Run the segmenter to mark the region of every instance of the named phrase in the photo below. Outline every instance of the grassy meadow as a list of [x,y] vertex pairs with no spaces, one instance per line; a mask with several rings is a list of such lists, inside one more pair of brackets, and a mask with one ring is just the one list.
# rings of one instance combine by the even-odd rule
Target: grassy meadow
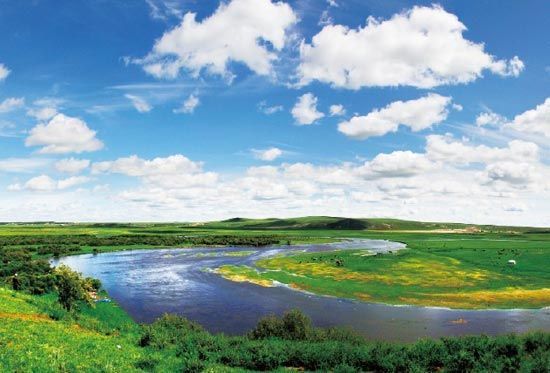
[[[542,308],[550,305],[550,242],[550,235],[543,233],[492,233],[482,232],[473,234],[455,233],[428,233],[423,231],[418,233],[386,232],[369,232],[355,237],[380,238],[406,243],[408,248],[392,254],[370,256],[368,250],[350,250],[319,253],[309,253],[265,259],[256,263],[259,270],[244,266],[224,266],[217,271],[226,278],[236,281],[247,281],[264,286],[272,286],[274,281],[288,285],[294,288],[320,294],[384,303],[473,309],[494,308]],[[516,260],[516,265],[509,265],[507,260]]]
[[[251,282],[261,286],[272,286],[274,281],[315,293],[375,302],[468,308],[538,308],[550,306],[550,230],[543,229],[412,222],[388,219],[353,219],[310,217],[294,219],[232,219],[228,221],[199,224],[188,223],[160,224],[0,224],[0,371],[35,372],[101,372],[164,371],[209,372],[281,371],[387,372],[400,371],[417,372],[510,371],[545,372],[550,370],[550,334],[541,333],[519,336],[446,338],[407,344],[369,342],[347,330],[314,328],[306,317],[296,311],[282,318],[268,317],[247,335],[238,337],[210,334],[197,325],[176,316],[167,316],[148,326],[137,325],[115,302],[84,304],[69,312],[60,306],[54,278],[46,260],[56,256],[148,248],[210,246],[236,245],[260,247],[267,244],[323,243],[349,238],[384,239],[406,243],[408,248],[391,254],[373,255],[366,250],[335,251],[268,258],[256,263],[257,268],[224,266],[217,271],[230,280]],[[19,273],[26,287],[18,291],[12,289],[13,273]],[[231,255],[249,255],[251,251],[244,249]],[[507,265],[509,258],[518,261],[515,266]]]

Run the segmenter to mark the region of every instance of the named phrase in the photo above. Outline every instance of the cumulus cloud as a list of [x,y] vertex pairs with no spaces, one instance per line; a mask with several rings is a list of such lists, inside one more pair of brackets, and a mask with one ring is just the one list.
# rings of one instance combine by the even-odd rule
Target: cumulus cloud
[[346,111],[343,105],[339,104],[334,104],[336,105],[331,105],[329,109],[330,115],[331,116],[342,116],[346,114]]
[[125,94],[125,97],[130,100],[135,109],[139,112],[142,113],[150,112],[152,110],[152,106],[144,99],[138,96],[130,94]]
[[546,100],[535,108],[516,116],[508,126],[508,127],[518,131],[544,136],[550,138],[550,98],[546,98]]
[[289,4],[268,0],[233,0],[227,3],[222,3],[214,13],[201,21],[196,21],[196,14],[190,12],[185,14],[180,25],[167,32],[157,41],[147,57],[133,62],[141,64],[146,72],[157,78],[176,78],[182,68],[196,77],[202,70],[231,79],[233,75],[228,69],[229,62],[242,63],[258,75],[268,75],[272,73],[272,64],[277,58],[276,51],[281,51],[286,43],[288,30],[298,19]]
[[448,107],[451,102],[451,98],[434,94],[430,94],[419,99],[406,101],[397,101],[392,103],[381,109],[376,109],[364,116],[355,116],[348,121],[341,122],[338,126],[338,130],[347,136],[356,139],[364,139],[376,136],[382,136],[388,133],[397,131],[400,125],[408,126],[413,131],[419,131],[430,127],[446,119],[448,114]]
[[261,150],[255,149],[252,150],[254,157],[260,160],[267,161],[273,161],[278,158],[284,153],[281,149],[275,147],[271,147],[271,148]]
[[90,166],[90,161],[86,159],[67,158],[60,160],[55,163],[55,167],[57,171],[65,173],[78,173],[86,169]]
[[39,176],[33,177],[23,184],[12,184],[8,186],[8,190],[13,191],[25,190],[41,192],[50,192],[58,190],[62,190],[66,189],[82,184],[89,182],[91,180],[89,177],[81,176],[75,176],[64,179],[59,180],[55,180],[49,176],[44,174]]
[[414,153],[410,151],[396,151],[388,154],[379,154],[371,161],[367,162],[359,169],[359,173],[365,177],[369,178],[396,177],[407,177],[422,173],[432,169],[437,166],[425,156],[425,154]]
[[200,100],[195,94],[191,94],[183,103],[181,107],[177,109],[174,110],[174,113],[184,113],[188,114],[193,113],[196,108],[200,105]]
[[532,181],[535,173],[535,167],[531,164],[524,162],[519,163],[517,162],[499,162],[487,166],[486,171],[486,176],[491,182],[500,181],[517,185],[523,185]]
[[76,153],[96,151],[103,148],[103,143],[96,138],[96,132],[90,129],[84,121],[78,118],[67,116],[63,114],[57,114],[47,123],[41,123],[32,128],[28,136],[25,141],[25,146],[43,146],[38,153],[49,154]]
[[133,155],[129,157],[121,158],[114,161],[97,162],[92,165],[92,173],[116,173],[136,177],[140,177],[145,182],[149,184],[171,188],[182,188],[192,186],[210,185],[216,182],[218,175],[212,172],[202,172],[202,163],[193,161],[180,154],[163,158],[159,157],[151,160],[146,160]]
[[297,71],[300,85],[305,85],[315,80],[339,87],[354,89],[376,86],[411,86],[421,88],[429,88],[441,85],[466,83],[476,80],[486,70],[505,76],[516,76],[524,69],[524,64],[517,56],[508,61],[500,60],[485,52],[483,43],[476,43],[466,39],[462,35],[467,28],[455,15],[447,12],[440,6],[435,5],[431,7],[416,6],[409,10],[382,21],[369,17],[365,26],[351,29],[343,25],[328,25],[312,38],[311,45],[303,40],[300,49],[300,64]]
[[317,105],[318,99],[311,93],[307,93],[299,97],[294,107],[292,108],[291,113],[294,118],[298,124],[303,125],[308,125],[312,124],[316,121],[324,117],[324,113],[317,111]]
[[[112,187],[105,195],[110,204],[114,199],[122,220],[168,220],[218,219],[233,216],[288,216],[324,214],[342,216],[390,216],[428,220],[467,220],[491,223],[522,222],[514,219],[541,219],[539,225],[549,224],[547,213],[550,188],[550,168],[538,159],[536,148],[521,141],[499,147],[473,145],[464,139],[458,140],[446,136],[441,145],[466,153],[473,151],[480,154],[464,159],[455,155],[439,156],[427,145],[424,153],[405,150],[376,155],[366,162],[344,162],[332,164],[289,163],[249,168],[246,172],[219,175],[203,169],[203,164],[179,155],[146,160],[136,156],[92,164],[92,173],[99,178],[105,173],[116,173],[136,178],[139,186]],[[58,181],[43,179],[31,188],[48,189],[65,186]],[[523,212],[514,211],[512,219],[503,206],[520,204],[526,207]],[[5,207],[0,206],[0,216],[7,214]],[[457,148],[455,143],[461,143],[465,148]],[[442,210],[441,206],[453,206]],[[114,213],[107,208],[106,214]]]
[[6,79],[10,73],[11,72],[5,65],[0,63],[0,81],[2,81]]
[[474,163],[489,163],[510,161],[511,162],[536,162],[539,158],[539,148],[535,143],[518,140],[513,140],[509,142],[507,147],[491,147],[484,145],[471,145],[466,142],[456,140],[451,136],[431,135],[427,137],[426,152],[427,156],[432,160],[462,165]]
[[478,126],[493,125],[500,125],[506,123],[506,118],[502,116],[491,111],[487,111],[487,112],[480,113],[476,118],[476,123]]
[[8,98],[1,102],[0,103],[0,113],[6,113],[17,109],[23,107],[25,103],[25,99],[23,98],[17,98],[11,97],[13,98]]
[[179,173],[184,174],[198,172],[202,167],[200,163],[194,162],[181,154],[177,154],[164,158],[160,157],[149,160],[140,158],[136,155],[122,158],[112,161],[97,162],[92,165],[92,172],[97,173],[106,172],[123,174],[129,176],[145,176],[167,174],[175,174]]

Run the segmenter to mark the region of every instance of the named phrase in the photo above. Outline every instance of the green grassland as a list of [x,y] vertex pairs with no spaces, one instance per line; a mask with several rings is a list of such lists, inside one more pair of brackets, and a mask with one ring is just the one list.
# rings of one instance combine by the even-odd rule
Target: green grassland
[[75,319],[56,303],[56,297],[52,294],[41,296],[33,296],[0,287],[0,367],[1,371],[42,372],[67,371],[131,371],[136,369],[132,363],[144,357],[144,352],[136,346],[139,328],[121,309],[112,304],[103,303],[94,308],[87,309]]
[[[202,223],[140,224],[105,223],[101,224],[0,224],[0,247],[24,247],[34,251],[34,256],[66,255],[136,249],[208,245],[273,243],[278,244],[321,243],[350,238],[384,239],[406,243],[408,248],[396,254],[372,257],[352,252],[338,252],[319,255],[311,254],[269,259],[257,263],[261,271],[250,268],[225,266],[217,271],[226,278],[237,281],[249,281],[266,287],[275,281],[316,293],[376,302],[459,308],[538,308],[550,305],[550,234],[548,229],[540,228],[487,226],[446,223],[428,223],[389,219],[352,219],[333,217],[306,217],[290,219],[249,219],[237,218],[219,222]],[[511,266],[506,263],[510,259],[517,260],[517,265]]]
[[[387,219],[353,219],[326,217],[308,217],[292,219],[234,219],[213,223],[133,224],[60,224],[54,223],[0,224],[0,278],[0,321],[0,371],[35,372],[128,372],[137,371],[240,372],[258,370],[294,371],[411,371],[538,371],[550,371],[550,335],[542,333],[524,336],[450,338],[437,341],[428,340],[409,345],[368,342],[346,331],[314,329],[304,317],[294,316],[290,320],[265,319],[249,336],[235,337],[211,334],[177,316],[164,318],[149,326],[136,325],[115,303],[98,303],[92,307],[82,304],[78,311],[66,312],[58,303],[56,291],[48,281],[48,270],[40,260],[55,256],[148,248],[210,246],[236,245],[252,246],[259,251],[264,244],[323,243],[352,238],[384,239],[406,243],[408,249],[374,257],[366,250],[338,251],[275,257],[258,262],[259,271],[251,267],[222,267],[219,274],[236,281],[248,281],[268,287],[275,281],[320,294],[395,304],[431,305],[464,308],[538,308],[550,305],[550,229],[483,226],[447,223],[426,223]],[[42,296],[11,290],[9,278],[17,270],[28,279],[38,273],[39,282],[27,284],[34,291],[46,290]],[[507,265],[509,258],[518,261],[516,266]],[[252,251],[244,248],[238,255],[247,255]]]
[[[249,267],[224,266],[217,271],[226,278],[237,281],[247,281],[268,287],[276,281],[298,289],[315,293],[382,303],[461,308],[538,308],[550,306],[550,235],[541,233],[479,233],[471,234],[445,233],[359,232],[348,236],[368,238],[381,238],[406,243],[408,248],[392,254],[372,256],[361,250],[303,254],[266,259],[256,263],[259,270]],[[516,260],[516,266],[506,263],[511,259]]]

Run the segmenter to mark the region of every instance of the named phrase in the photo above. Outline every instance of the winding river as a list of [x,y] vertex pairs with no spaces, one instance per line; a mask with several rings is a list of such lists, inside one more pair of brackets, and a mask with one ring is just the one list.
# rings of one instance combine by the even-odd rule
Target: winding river
[[537,330],[550,331],[550,309],[534,310],[457,310],[408,306],[392,306],[314,295],[296,291],[283,286],[268,288],[246,283],[237,283],[224,279],[210,270],[226,264],[241,265],[252,265],[258,259],[280,254],[308,251],[324,251],[338,249],[368,249],[374,252],[394,251],[404,248],[403,244],[380,240],[353,240],[331,244],[260,248],[238,247],[141,250],[72,256],[53,261],[54,265],[65,264],[85,275],[100,279],[111,297],[138,322],[150,322],[165,313],[175,313],[196,321],[212,332],[222,332],[228,334],[242,334],[254,327],[259,318],[271,313],[280,314],[289,309],[298,308],[310,316],[316,326],[347,326],[370,339],[376,339],[409,342],[424,337],[435,337],[484,333],[490,335]]

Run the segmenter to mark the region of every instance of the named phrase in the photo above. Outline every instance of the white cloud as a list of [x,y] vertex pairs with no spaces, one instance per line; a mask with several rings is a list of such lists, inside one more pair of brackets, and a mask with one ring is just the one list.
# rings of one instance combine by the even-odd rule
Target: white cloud
[[96,132],[90,129],[84,121],[78,118],[67,116],[63,114],[57,114],[47,123],[40,123],[30,130],[30,134],[25,141],[25,146],[43,146],[38,153],[49,154],[58,154],[75,152],[76,153],[96,151],[103,148],[103,143],[96,138]]
[[0,159],[0,172],[22,173],[26,173],[41,169],[45,167],[50,163],[50,159],[38,158],[8,158],[4,159]]
[[46,175],[42,175],[32,178],[25,183],[23,187],[19,187],[17,184],[7,187],[11,190],[24,189],[35,191],[51,191],[56,189],[57,185],[55,181],[50,177]]
[[448,106],[451,102],[451,98],[434,94],[430,94],[419,99],[406,101],[397,101],[392,103],[381,109],[376,109],[365,116],[356,116],[347,121],[339,123],[338,130],[349,137],[357,139],[365,139],[369,137],[382,136],[388,133],[397,131],[400,125],[408,126],[413,131],[419,131],[430,127],[446,119],[448,114]]
[[11,72],[5,65],[0,63],[0,81],[1,81],[5,80],[10,73]]
[[254,155],[254,157],[260,160],[267,161],[272,161],[280,157],[283,153],[284,152],[280,149],[275,147],[270,147],[272,148],[261,150],[253,149],[252,151]]
[[58,113],[56,108],[54,107],[44,107],[40,108],[35,108],[29,109],[26,114],[35,118],[40,121],[44,121],[48,120],[53,117]]
[[322,184],[335,185],[342,185],[351,184],[355,182],[359,179],[355,168],[350,164],[317,166],[307,163],[296,163],[292,164],[284,164],[281,168],[283,176],[291,180],[307,180]]
[[195,94],[191,94],[183,103],[181,107],[177,109],[174,110],[174,113],[185,113],[189,114],[194,112],[194,111],[200,104],[200,100]]
[[[100,170],[136,177],[138,185],[131,186],[129,179],[120,185],[111,185],[108,190],[93,188],[94,192],[62,191],[56,188],[74,184],[70,179],[57,180],[42,178],[32,183],[31,188],[42,190],[55,190],[55,193],[15,195],[4,198],[0,210],[0,219],[10,220],[19,219],[30,211],[44,219],[48,217],[59,220],[190,221],[220,219],[237,216],[267,217],[272,216],[287,217],[305,215],[326,215],[360,217],[395,217],[429,221],[463,221],[481,223],[550,225],[548,214],[550,195],[550,168],[535,158],[522,157],[522,161],[513,161],[512,146],[499,148],[484,147],[478,150],[496,154],[483,160],[484,168],[480,165],[456,164],[449,160],[434,160],[429,152],[418,153],[407,150],[378,155],[365,163],[349,162],[316,165],[305,163],[294,163],[271,166],[251,167],[243,173],[230,173],[219,175],[203,170],[203,165],[179,155],[148,160],[135,156],[93,164],[97,174]],[[467,151],[478,148],[461,140]],[[520,211],[513,206],[523,206]],[[17,188],[25,189],[24,183]]]
[[81,184],[89,182],[91,179],[88,177],[80,176],[76,176],[63,179],[57,181],[53,179],[50,176],[42,174],[44,175],[37,176],[30,179],[22,185],[17,183],[18,184],[12,184],[8,186],[8,190],[12,191],[27,190],[31,191],[48,192],[67,189]]
[[317,103],[318,99],[311,93],[307,93],[299,97],[295,105],[291,111],[292,115],[298,124],[303,125],[309,125],[320,119],[324,117],[324,113],[317,111]]
[[265,100],[260,102],[259,102],[257,106],[259,111],[267,115],[271,115],[284,110],[284,107],[281,105],[277,105],[269,106]]
[[484,145],[471,145],[461,141],[457,141],[451,136],[431,135],[427,137],[426,154],[432,160],[461,165],[475,163],[489,163],[510,161],[511,162],[536,162],[539,158],[539,148],[535,143],[518,140],[513,140],[509,142],[507,147],[491,147]]
[[466,83],[476,80],[486,69],[503,76],[517,76],[524,68],[523,62],[516,56],[509,61],[498,60],[484,51],[484,45],[464,39],[462,33],[467,29],[455,15],[447,12],[440,6],[435,5],[431,7],[417,6],[408,11],[394,15],[391,19],[382,21],[369,17],[365,26],[354,29],[341,25],[328,25],[312,38],[311,45],[303,41],[300,48],[300,64],[297,70],[301,85],[305,85],[315,80],[330,84],[334,86],[352,89],[375,86],[412,86],[422,88],[429,88],[441,85]]
[[58,107],[63,104],[64,100],[58,98],[50,97],[44,97],[33,102],[34,107],[27,111],[27,115],[35,118],[40,121],[45,121],[50,119],[55,116],[58,112]]
[[491,111],[487,111],[487,112],[480,113],[476,118],[476,123],[478,126],[493,125],[499,125],[503,124],[507,122],[506,118],[502,116]]
[[200,171],[201,167],[201,163],[194,162],[182,155],[178,154],[164,158],[160,157],[150,160],[146,160],[134,155],[128,157],[120,158],[114,161],[97,162],[92,165],[92,172],[95,173],[107,172],[123,174],[129,176],[146,176],[168,174],[180,174],[194,173]]
[[410,151],[396,151],[389,154],[379,154],[371,161],[364,164],[359,170],[360,174],[367,178],[394,177],[406,177],[411,176],[425,172],[434,168],[435,164],[426,158],[425,154],[414,153]]
[[346,114],[346,111],[343,105],[339,104],[334,104],[336,105],[331,105],[329,109],[330,115],[331,116],[342,116]]
[[522,71],[523,71],[525,67],[524,63],[520,60],[518,56],[514,56],[507,64],[505,61],[498,61],[497,63],[499,67],[495,68],[495,72],[500,74],[504,76],[511,76],[515,77],[519,76]]
[[135,109],[139,112],[142,113],[150,112],[152,110],[152,106],[144,99],[138,96],[130,94],[125,94],[125,97],[130,100]]
[[60,160],[55,163],[55,167],[57,171],[65,173],[78,173],[84,170],[90,166],[90,161],[86,159],[81,159],[69,158]]
[[218,175],[212,172],[202,172],[202,163],[193,161],[180,154],[178,154],[163,158],[160,157],[150,160],[141,159],[135,155],[128,157],[118,159],[114,161],[99,162],[92,165],[92,173],[116,173],[135,177],[139,177],[147,184],[171,188],[184,188],[192,186],[206,186],[214,184],[217,180]]
[[535,172],[535,167],[531,164],[524,162],[520,163],[514,162],[501,162],[488,165],[486,169],[486,175],[489,180],[493,182],[496,181],[501,181],[512,184],[519,185],[527,184],[533,180]]
[[73,176],[68,178],[60,180],[57,183],[57,188],[60,189],[65,189],[69,188],[89,182],[91,180],[89,177],[83,176]]
[[278,58],[274,52],[282,50],[287,40],[287,30],[298,20],[289,4],[281,2],[274,3],[269,0],[233,0],[227,3],[221,3],[217,10],[210,16],[197,22],[195,13],[186,13],[180,25],[167,32],[157,41],[149,55],[142,60],[133,61],[142,64],[146,72],[158,78],[175,78],[183,68],[197,77],[203,69],[212,74],[216,74],[231,79],[232,75],[228,70],[228,64],[233,61],[245,64],[249,69],[260,75],[269,75],[272,71],[272,62]]
[[540,135],[550,138],[550,98],[547,98],[543,103],[539,105],[534,109],[529,110],[515,117],[508,125],[509,128],[512,128],[518,131]]
[[25,99],[23,98],[17,98],[11,97],[13,98],[8,98],[1,102],[0,103],[0,113],[6,113],[22,107],[23,107],[25,103]]

